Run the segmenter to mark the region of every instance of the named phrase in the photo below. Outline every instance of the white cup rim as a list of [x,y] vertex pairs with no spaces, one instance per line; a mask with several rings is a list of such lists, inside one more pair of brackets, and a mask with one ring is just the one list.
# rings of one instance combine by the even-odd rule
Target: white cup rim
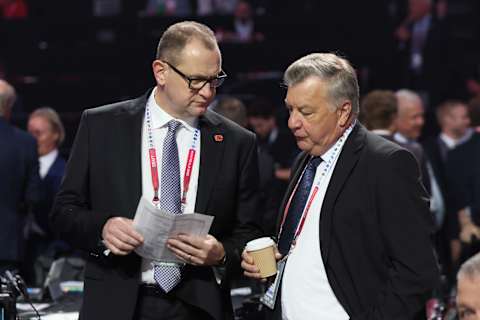
[[267,237],[263,237],[261,238],[255,239],[247,243],[246,248],[247,251],[254,251],[263,249],[267,247],[273,246],[275,243],[271,238]]

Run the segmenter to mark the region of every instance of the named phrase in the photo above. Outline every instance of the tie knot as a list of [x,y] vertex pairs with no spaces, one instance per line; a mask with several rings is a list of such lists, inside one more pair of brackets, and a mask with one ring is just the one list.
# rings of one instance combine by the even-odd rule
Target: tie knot
[[167,123],[169,133],[170,132],[171,132],[175,133],[177,129],[181,126],[181,124],[180,122],[175,120],[172,120]]
[[308,165],[311,169],[316,169],[322,161],[322,158],[317,156],[316,157],[312,157],[309,162]]

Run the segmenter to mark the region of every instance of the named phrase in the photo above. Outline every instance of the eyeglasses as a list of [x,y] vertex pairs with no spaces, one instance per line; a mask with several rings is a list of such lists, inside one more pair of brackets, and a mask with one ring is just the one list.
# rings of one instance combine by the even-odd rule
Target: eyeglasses
[[198,91],[202,89],[208,82],[212,88],[216,88],[222,85],[224,81],[227,77],[227,74],[222,70],[221,69],[220,74],[215,77],[211,78],[199,78],[189,77],[168,62],[167,61],[163,61],[179,75],[186,80],[190,89]]

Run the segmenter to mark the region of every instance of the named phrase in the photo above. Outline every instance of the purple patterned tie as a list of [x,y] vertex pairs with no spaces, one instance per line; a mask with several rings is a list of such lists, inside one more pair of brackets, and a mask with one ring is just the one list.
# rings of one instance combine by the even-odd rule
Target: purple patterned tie
[[[168,131],[163,144],[163,148],[161,172],[160,209],[169,213],[176,214],[181,214],[181,196],[179,158],[176,137],[176,131],[181,125],[179,121],[172,120],[168,122]],[[181,267],[173,265],[154,265],[154,279],[165,292],[171,291],[181,280]]]

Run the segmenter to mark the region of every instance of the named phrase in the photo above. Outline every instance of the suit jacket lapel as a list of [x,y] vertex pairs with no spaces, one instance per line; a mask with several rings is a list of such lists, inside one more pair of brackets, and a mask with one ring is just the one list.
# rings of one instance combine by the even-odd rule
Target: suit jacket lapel
[[325,196],[322,206],[320,218],[320,242],[322,258],[325,264],[327,263],[331,237],[334,208],[337,198],[343,187],[350,175],[352,170],[357,162],[359,157],[358,151],[363,145],[365,137],[365,129],[359,124],[357,124],[346,141],[342,151],[337,162],[327,190]]
[[219,175],[219,170],[223,158],[224,146],[228,137],[225,137],[224,131],[217,120],[213,118],[211,112],[207,110],[207,113],[199,119],[199,125],[201,132],[201,143],[200,162],[197,194],[195,210],[196,212],[208,214],[207,207],[214,185]]
[[118,149],[118,162],[119,168],[117,172],[124,177],[123,182],[125,186],[125,197],[127,206],[126,215],[130,218],[134,217],[138,203],[142,193],[141,149],[142,141],[142,129],[146,103],[151,91],[151,90],[143,96],[134,100],[122,110],[119,112],[118,116],[121,117],[119,121],[119,128],[121,128],[118,133],[119,137],[118,140],[122,144],[121,149]]

